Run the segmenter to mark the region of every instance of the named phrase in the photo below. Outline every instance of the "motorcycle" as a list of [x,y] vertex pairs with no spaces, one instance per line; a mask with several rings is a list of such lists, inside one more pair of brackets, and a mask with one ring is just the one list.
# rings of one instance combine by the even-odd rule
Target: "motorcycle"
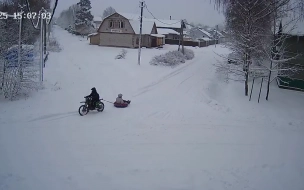
[[95,107],[94,107],[90,105],[92,100],[92,98],[88,97],[84,99],[86,100],[82,102],[79,103],[84,103],[84,105],[81,105],[78,110],[80,115],[82,116],[86,115],[91,109],[91,111],[96,110],[99,112],[102,112],[104,109],[104,103],[100,101],[104,99],[101,99],[97,102],[96,103]]

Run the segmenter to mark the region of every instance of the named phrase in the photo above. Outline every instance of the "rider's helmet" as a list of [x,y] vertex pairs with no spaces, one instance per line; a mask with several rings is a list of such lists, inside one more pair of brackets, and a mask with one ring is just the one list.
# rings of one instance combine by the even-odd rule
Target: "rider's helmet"
[[121,98],[122,98],[122,94],[118,94],[118,97]]

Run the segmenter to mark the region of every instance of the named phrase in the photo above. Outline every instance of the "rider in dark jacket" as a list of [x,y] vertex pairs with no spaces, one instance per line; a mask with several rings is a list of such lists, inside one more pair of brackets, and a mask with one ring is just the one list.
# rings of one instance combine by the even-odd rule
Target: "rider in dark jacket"
[[85,98],[91,97],[92,99],[91,106],[94,106],[95,107],[97,102],[99,101],[99,94],[97,92],[95,87],[94,87],[90,90],[92,91],[90,95],[86,96]]

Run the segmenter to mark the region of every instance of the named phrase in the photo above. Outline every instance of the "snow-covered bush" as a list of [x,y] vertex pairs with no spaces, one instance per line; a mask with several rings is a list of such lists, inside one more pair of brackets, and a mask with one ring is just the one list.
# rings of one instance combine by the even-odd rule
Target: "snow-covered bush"
[[125,57],[127,53],[128,52],[124,49],[122,49],[120,53],[114,58],[117,59],[125,59]]
[[49,42],[48,51],[53,52],[60,52],[62,50],[59,43],[58,42],[55,38],[50,38]]
[[185,54],[184,55],[186,60],[190,60],[194,58],[195,54],[194,56],[194,51],[189,49],[184,48],[184,52]]
[[151,65],[158,65],[169,66],[173,67],[186,62],[186,60],[190,60],[194,58],[194,52],[191,50],[185,48],[184,51],[185,54],[182,53],[180,49],[180,51],[170,51],[162,55],[154,56],[150,62]]

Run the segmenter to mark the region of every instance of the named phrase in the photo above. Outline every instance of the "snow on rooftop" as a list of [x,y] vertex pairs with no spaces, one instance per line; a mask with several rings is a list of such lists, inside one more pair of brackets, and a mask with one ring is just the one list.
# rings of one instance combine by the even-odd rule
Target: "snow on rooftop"
[[172,29],[158,28],[157,29],[158,34],[165,34],[163,35],[168,34],[179,34],[179,33]]
[[221,32],[217,31],[218,36],[220,37],[224,37],[224,36]]
[[[142,24],[142,34],[151,34],[153,28],[154,22],[148,21],[143,21]],[[140,21],[136,20],[129,20],[130,23],[135,33],[136,34],[140,34]]]
[[100,33],[92,33],[88,35],[88,37],[97,35],[98,34]]
[[165,37],[165,35],[159,34],[151,34],[151,36],[157,37],[161,37],[161,38]]
[[212,38],[212,35],[210,33],[203,29],[199,28],[199,32],[200,31],[206,35],[210,38]]

